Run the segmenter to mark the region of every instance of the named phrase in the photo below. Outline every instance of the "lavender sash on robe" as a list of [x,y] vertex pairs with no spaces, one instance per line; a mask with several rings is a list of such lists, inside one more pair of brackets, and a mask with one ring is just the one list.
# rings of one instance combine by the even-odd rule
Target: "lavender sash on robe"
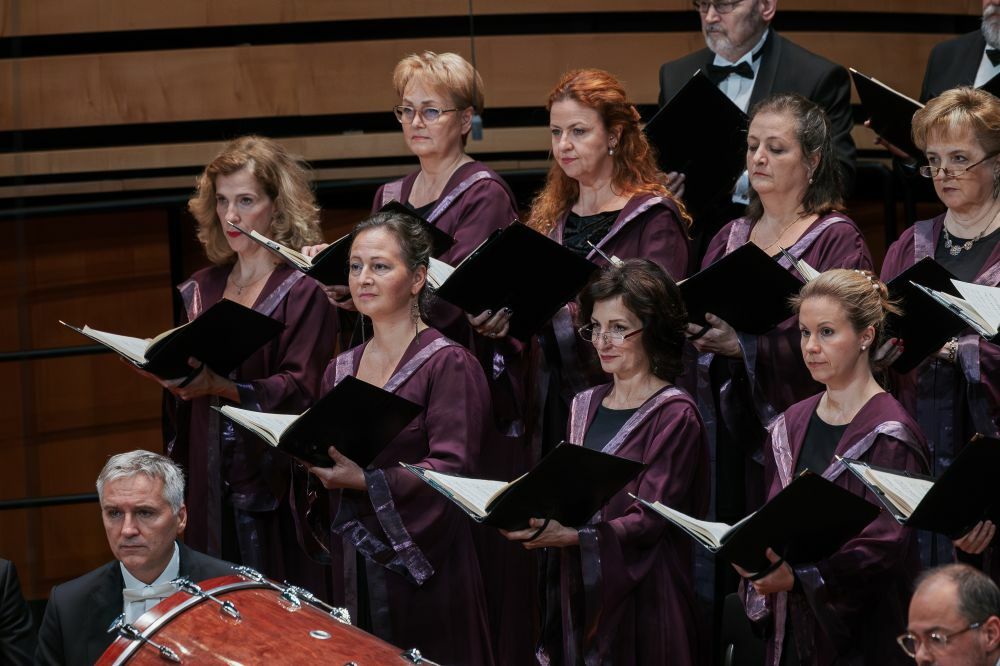
[[[794,461],[784,413],[772,420],[768,428],[771,438],[773,455],[775,460],[780,482],[783,488],[791,483],[794,470]],[[842,457],[858,459],[866,454],[880,435],[887,435],[917,448],[915,437],[908,427],[898,421],[884,421],[851,446]],[[770,666],[779,666],[784,642],[789,601],[788,592],[781,592],[774,595],[773,605],[774,633],[773,642],[774,658]],[[741,584],[746,612],[749,618],[755,622],[764,619],[771,611],[768,597],[760,594],[744,580]],[[795,575],[809,577],[811,588],[819,588],[825,585],[816,566],[805,566],[801,572],[797,569]],[[827,467],[822,476],[833,483],[847,468],[840,460],[836,460]],[[830,614],[822,619],[827,623],[839,624],[838,620]]]
[[[441,198],[438,203],[425,219],[432,223],[440,217],[458,198],[479,181],[486,179],[493,179],[493,175],[487,171],[478,171],[462,181],[454,188]],[[399,201],[402,193],[403,179],[388,183],[383,186],[382,206],[392,201]]]
[[[391,545],[391,550],[364,526],[343,503],[332,527],[333,531],[341,536],[366,558],[402,575],[415,584],[420,585],[434,574],[433,567],[412,539],[395,508],[390,489],[383,470],[367,469],[364,473],[369,492],[369,496],[377,517]],[[403,384],[438,351],[458,344],[448,339],[441,337],[428,344],[390,378],[383,388],[393,393]],[[336,360],[334,386],[353,373],[353,353],[347,351]],[[391,559],[386,556],[394,553]]]
[[[209,470],[217,470],[209,475],[218,478],[218,483],[207,483],[205,509],[209,525],[218,526],[208,536],[208,552],[218,555],[222,553],[222,537],[221,533],[222,517],[222,450],[224,442],[231,443],[235,441],[236,435],[233,424],[228,421],[223,422],[217,409],[222,404],[219,396],[210,396],[209,403],[207,437],[209,444],[206,454],[206,465]],[[269,294],[252,308],[259,313],[270,316],[299,280],[306,276],[295,270]],[[188,319],[192,321],[202,314],[205,308],[199,284],[194,280],[188,280],[178,286]],[[241,400],[241,408],[261,411],[250,383],[235,382],[236,369],[227,377],[236,383]],[[246,542],[244,531],[238,530],[241,552],[252,553],[257,550],[252,543]],[[177,439],[166,444],[167,455],[172,456]]]

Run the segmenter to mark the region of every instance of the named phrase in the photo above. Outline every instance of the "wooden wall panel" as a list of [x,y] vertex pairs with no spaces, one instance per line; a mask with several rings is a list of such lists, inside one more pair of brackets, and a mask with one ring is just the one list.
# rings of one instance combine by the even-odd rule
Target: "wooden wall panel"
[[[463,0],[422,0],[418,2],[403,0],[247,0],[176,0],[167,3],[147,0],[0,0],[0,36],[8,36],[256,24],[361,19],[381,19],[401,17],[462,16],[468,12],[468,3]],[[692,8],[688,0],[478,0],[473,5],[476,15],[530,13],[652,11],[683,11]],[[907,13],[976,14],[981,13],[981,4],[974,0],[782,0],[780,10],[829,11],[873,11]]]
[[[0,79],[18,72],[18,95],[0,117],[0,126],[26,130],[43,128],[281,116],[387,112],[396,101],[390,85],[391,69],[401,57],[418,50],[454,51],[468,57],[468,40],[450,38],[444,39],[286,45],[39,58],[0,62]],[[478,62],[487,87],[487,105],[493,107],[541,107],[547,92],[562,73],[571,68],[602,67],[623,78],[631,96],[639,103],[655,103],[658,93],[657,66],[703,46],[700,33],[636,34],[541,35],[480,38],[477,48]],[[907,90],[919,89],[927,53],[945,36],[914,34],[828,33],[789,33],[788,37],[835,60],[897,83]],[[628,43],[628,49],[608,49],[607,44]]]

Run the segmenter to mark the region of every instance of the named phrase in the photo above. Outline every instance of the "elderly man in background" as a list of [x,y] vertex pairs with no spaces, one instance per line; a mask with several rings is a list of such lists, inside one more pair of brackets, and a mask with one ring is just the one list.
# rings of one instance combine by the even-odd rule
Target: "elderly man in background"
[[[774,94],[788,92],[798,93],[822,107],[831,121],[834,151],[841,169],[847,193],[852,189],[855,171],[855,146],[851,137],[853,125],[850,79],[846,69],[793,43],[780,35],[770,26],[777,9],[777,0],[692,0],[700,16],[702,30],[707,47],[661,66],[659,104],[664,105],[700,69],[734,103],[746,113],[758,102]],[[695,221],[696,246],[700,256],[710,239],[724,224],[741,215],[748,201],[749,181],[746,171],[736,184],[731,202],[719,202],[717,210]],[[684,174],[668,174],[668,185],[673,192],[683,197]]]
[[899,645],[922,666],[1000,666],[1000,590],[988,576],[970,566],[962,564],[951,564],[928,570],[919,577],[909,608],[907,632],[898,638]]
[[115,560],[85,575],[53,588],[40,628],[36,664],[93,664],[116,637],[107,630],[119,615],[130,624],[176,590],[168,582],[182,575],[197,581],[233,573],[230,564],[193,551],[176,541],[187,523],[187,510],[184,504],[184,479],[182,471],[173,461],[159,454],[139,450],[112,456],[97,478],[97,488],[106,535]]
[[928,60],[920,97],[921,102],[925,102],[939,95],[946,90],[964,85],[980,87],[1000,73],[1000,0],[982,0],[983,11],[981,29],[940,43],[933,48]]

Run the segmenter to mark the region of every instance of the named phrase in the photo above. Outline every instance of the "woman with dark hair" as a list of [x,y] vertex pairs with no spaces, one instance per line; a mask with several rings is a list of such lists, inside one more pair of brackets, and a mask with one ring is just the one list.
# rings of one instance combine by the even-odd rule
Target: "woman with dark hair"
[[[934,218],[917,222],[889,247],[881,274],[890,280],[925,257],[931,257],[961,280],[989,286],[1000,286],[1000,159],[1000,100],[982,90],[966,87],[946,91],[915,114],[913,121],[913,140],[925,153],[929,164],[921,168],[921,174],[930,179],[947,212]],[[893,376],[895,394],[917,420],[928,437],[932,454],[932,472],[936,477],[944,471],[974,433],[1000,437],[1000,348],[968,328],[910,373]],[[921,533],[923,562],[928,566],[955,560],[951,541],[939,535]],[[994,540],[996,527],[987,520],[955,544],[970,554],[982,554]],[[993,545],[983,563],[995,581],[1000,579],[1000,560]]]
[[[837,209],[842,205],[841,184],[829,120],[821,108],[800,95],[783,93],[764,100],[752,109],[748,138],[747,163],[752,195],[746,216],[729,222],[712,240],[701,267],[706,267],[750,241],[796,275],[788,260],[780,254],[781,248],[820,271],[836,268],[870,269],[873,265],[863,237],[855,223]],[[798,329],[793,316],[765,335],[755,336],[736,331],[723,320],[709,313],[707,327],[688,325],[688,332],[701,356],[699,365],[707,368],[714,404],[717,421],[717,518],[724,521],[737,520],[757,506],[745,506],[749,494],[752,505],[760,502],[760,465],[746,460],[746,454],[757,455],[764,438],[763,424],[797,401],[820,390],[801,361]],[[731,439],[740,446],[721,444]]]
[[[843,465],[838,456],[861,460],[872,465],[922,474],[927,470],[927,445],[916,423],[893,397],[885,392],[873,376],[872,352],[882,344],[886,313],[898,311],[888,300],[887,289],[870,271],[830,270],[804,286],[793,304],[798,316],[801,356],[813,378],[826,389],[791,406],[768,426],[769,438],[764,454],[767,497],[773,497],[806,469],[878,504],[877,498]],[[915,534],[885,511],[832,555],[818,562],[791,566],[769,549],[766,554],[774,570],[760,578],[737,568],[744,581],[742,586],[748,617],[766,625],[768,638],[767,665],[898,664],[912,663],[897,648],[894,637],[906,623],[906,611],[912,584],[920,566]]]
[[311,562],[296,544],[294,521],[287,496],[294,462],[260,439],[236,429],[213,408],[227,403],[262,412],[301,413],[318,398],[322,369],[334,353],[337,334],[337,315],[316,283],[275,259],[273,254],[230,227],[228,222],[255,231],[295,249],[320,238],[319,214],[304,164],[271,139],[246,135],[227,144],[202,173],[188,207],[198,223],[198,237],[212,266],[198,271],[178,288],[184,304],[184,320],[188,322],[225,297],[284,323],[281,334],[246,360],[230,377],[222,377],[204,367],[190,384],[180,380],[161,382],[176,398],[169,403],[172,432],[167,434],[166,453],[183,465],[189,475],[187,504],[191,509],[184,542],[201,552],[253,567],[273,579],[286,579],[326,596],[325,569]]
[[426,324],[424,299],[431,245],[429,235],[411,215],[380,213],[356,226],[350,253],[349,286],[357,310],[372,321],[373,338],[341,355],[327,369],[323,387],[328,390],[350,375],[424,406],[423,412],[363,469],[331,446],[329,452],[336,464],[330,468],[310,468],[327,489],[336,490],[330,549],[339,604],[347,605],[362,627],[397,646],[418,648],[432,661],[451,664],[493,664],[483,587],[468,518],[457,507],[400,466],[400,461],[450,473],[474,475],[489,425],[489,393],[481,367],[467,350]]
[[556,664],[699,664],[691,544],[630,494],[664,503],[699,517],[707,511],[709,497],[708,447],[702,422],[691,396],[673,384],[682,367],[686,311],[677,286],[658,263],[633,258],[608,269],[582,294],[580,337],[596,348],[603,369],[613,380],[575,396],[567,440],[572,443],[645,463],[645,469],[603,507],[590,523],[577,530],[553,521],[531,520],[529,529],[505,533],[509,539],[523,542],[526,549],[551,548],[546,559],[546,586],[543,631],[538,662]]

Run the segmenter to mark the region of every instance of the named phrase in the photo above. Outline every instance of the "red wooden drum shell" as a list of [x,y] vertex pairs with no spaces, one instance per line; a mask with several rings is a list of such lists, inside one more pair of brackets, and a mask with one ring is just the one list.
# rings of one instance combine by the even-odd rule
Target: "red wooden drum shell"
[[[234,604],[242,619],[237,620],[224,613],[220,604],[179,591],[141,616],[133,625],[148,639],[173,650],[180,658],[182,664],[289,663],[320,663],[338,666],[354,662],[360,666],[379,664],[413,664],[402,656],[403,651],[357,628],[334,619],[327,613],[303,600],[298,610],[288,610],[289,605],[282,601],[280,592],[265,583],[254,582],[235,575],[210,579],[199,584],[204,592]],[[118,637],[97,663],[102,666],[119,664],[163,666],[170,663],[161,657],[159,651],[148,644]]]

